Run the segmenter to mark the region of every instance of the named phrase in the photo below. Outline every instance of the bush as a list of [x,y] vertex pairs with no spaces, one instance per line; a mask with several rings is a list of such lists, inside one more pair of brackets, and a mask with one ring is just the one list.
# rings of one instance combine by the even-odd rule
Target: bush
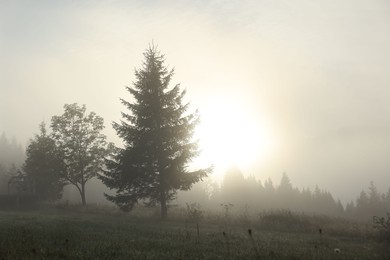
[[266,212],[260,215],[260,220],[259,222],[260,226],[274,230],[285,231],[308,231],[313,229],[312,223],[308,217],[302,214],[295,214],[288,210],[282,210],[276,211]]
[[192,203],[190,204],[186,203],[186,217],[188,221],[193,222],[199,223],[203,218],[203,211],[201,208],[200,204],[196,203]]
[[346,219],[326,216],[324,215],[307,215],[303,213],[295,213],[288,210],[273,210],[275,211],[270,211],[260,214],[259,219],[255,224],[259,228],[269,230],[274,230],[286,232],[290,232],[317,233],[321,229],[325,234],[340,236],[348,236],[352,237],[364,235],[367,236],[372,236],[374,235],[372,227],[370,228],[364,228],[363,226]]
[[373,219],[374,227],[378,229],[382,238],[387,241],[390,242],[390,212],[387,212],[387,216],[386,217],[382,217],[374,216]]

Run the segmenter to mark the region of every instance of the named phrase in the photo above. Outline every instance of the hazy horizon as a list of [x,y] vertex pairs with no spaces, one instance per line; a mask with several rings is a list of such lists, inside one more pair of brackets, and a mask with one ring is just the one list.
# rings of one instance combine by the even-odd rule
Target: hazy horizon
[[236,164],[246,176],[251,174],[262,180],[271,177],[276,184],[285,171],[295,185],[302,188],[313,187],[317,184],[345,202],[353,199],[373,181],[382,193],[389,188],[390,178],[390,87],[390,49],[390,4],[385,1],[327,1],[322,2],[302,1],[149,1],[70,1],[64,2],[19,0],[21,1],[1,1],[0,6],[0,130],[25,145],[39,131],[38,126],[43,120],[49,125],[51,117],[62,113],[64,104],[73,103],[86,104],[88,111],[93,111],[104,118],[108,140],[121,144],[110,123],[119,120],[124,108],[118,98],[131,99],[124,87],[131,85],[134,80],[134,70],[142,65],[142,53],[153,41],[166,56],[166,64],[175,69],[172,86],[178,83],[187,91],[186,100],[191,102],[190,111],[199,109],[202,121],[197,136],[205,155],[199,159],[203,164],[216,163],[216,180],[229,164]]

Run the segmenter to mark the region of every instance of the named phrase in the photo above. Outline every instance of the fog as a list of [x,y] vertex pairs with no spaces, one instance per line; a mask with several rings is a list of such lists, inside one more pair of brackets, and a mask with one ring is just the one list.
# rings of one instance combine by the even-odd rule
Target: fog
[[[191,102],[191,109],[199,109],[202,117],[207,118],[209,110],[228,98],[232,109],[248,113],[250,119],[267,128],[273,138],[273,146],[256,160],[239,166],[245,176],[253,175],[263,180],[269,177],[277,182],[286,171],[295,187],[313,187],[317,184],[345,202],[355,198],[372,180],[381,192],[387,190],[390,182],[390,87],[390,49],[390,4],[386,1],[224,1],[101,1],[19,1],[0,1],[0,131],[17,140],[25,147],[37,131],[40,121],[50,122],[51,117],[62,113],[64,104],[78,102],[104,118],[109,141],[122,144],[111,126],[111,121],[119,121],[123,108],[118,98],[129,98],[124,86],[131,85],[134,78],[134,69],[141,66],[143,50],[153,41],[166,56],[166,63],[176,70],[172,82],[181,84],[187,91],[186,99]],[[215,176],[225,169],[216,165]]]

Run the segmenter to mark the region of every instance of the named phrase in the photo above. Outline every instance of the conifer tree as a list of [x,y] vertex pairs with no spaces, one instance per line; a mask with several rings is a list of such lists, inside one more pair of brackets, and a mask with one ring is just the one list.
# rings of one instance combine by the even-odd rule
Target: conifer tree
[[212,169],[202,169],[195,171],[190,171],[188,165],[194,157],[198,155],[197,142],[193,142],[193,134],[199,119],[198,113],[187,113],[189,103],[183,104],[185,91],[181,91],[179,85],[169,88],[174,71],[169,71],[164,64],[164,58],[154,46],[150,46],[144,54],[145,60],[141,69],[135,71],[136,80],[131,87],[126,87],[127,91],[134,97],[131,103],[121,98],[121,103],[126,106],[128,112],[122,112],[123,120],[119,123],[113,123],[114,128],[119,136],[124,142],[124,148],[117,148],[117,152],[113,159],[107,163],[108,170],[100,177],[104,184],[117,191],[115,195],[104,195],[110,200],[126,211],[131,210],[137,202],[142,201],[149,205],[160,204],[162,219],[167,216],[168,203],[175,198],[177,190],[190,190],[191,185],[207,175]]
[[25,154],[23,150],[21,145],[17,142],[16,138],[8,139],[6,134],[3,132],[0,136],[0,164],[2,164],[6,169],[10,168],[13,164],[17,167],[20,167],[25,159]]
[[35,136],[35,137],[30,143],[26,151],[27,157],[23,167],[24,172],[35,180],[35,188],[37,196],[41,200],[55,200],[61,198],[64,185],[65,187],[66,182],[64,178],[65,167],[62,154],[55,144],[55,140],[48,134],[44,123],[40,123],[40,134]]

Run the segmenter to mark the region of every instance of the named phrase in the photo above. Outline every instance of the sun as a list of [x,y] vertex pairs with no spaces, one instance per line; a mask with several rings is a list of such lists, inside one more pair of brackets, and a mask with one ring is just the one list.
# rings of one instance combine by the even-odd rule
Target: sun
[[213,164],[215,169],[213,175],[217,180],[221,180],[227,168],[234,165],[243,170],[249,169],[254,165],[265,159],[272,149],[273,143],[273,139],[268,125],[262,119],[257,116],[245,105],[233,99],[221,99],[216,101],[212,106],[204,107],[201,111],[201,122],[197,129],[196,136],[199,141],[199,145],[201,152],[199,160],[202,164]]

